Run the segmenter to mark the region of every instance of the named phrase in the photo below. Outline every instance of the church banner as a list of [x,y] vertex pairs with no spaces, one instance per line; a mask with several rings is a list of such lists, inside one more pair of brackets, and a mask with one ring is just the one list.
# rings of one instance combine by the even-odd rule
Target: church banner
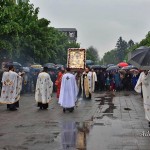
[[69,48],[68,51],[67,66],[68,68],[75,69],[84,69],[86,64],[85,60],[86,62],[86,53],[85,49],[75,48]]

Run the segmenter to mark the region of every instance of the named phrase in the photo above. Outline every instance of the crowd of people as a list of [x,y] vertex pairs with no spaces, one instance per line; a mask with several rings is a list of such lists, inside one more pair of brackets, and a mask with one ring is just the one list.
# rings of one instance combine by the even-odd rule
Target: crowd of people
[[[79,97],[82,97],[83,99],[90,100],[93,92],[106,91],[113,91],[128,90],[130,91],[135,89],[138,93],[143,93],[144,105],[146,118],[149,122],[150,127],[150,111],[149,90],[150,86],[149,81],[150,73],[147,71],[143,71],[141,74],[137,69],[132,72],[128,71],[116,70],[109,72],[99,69],[101,70],[96,69],[96,70],[92,69],[87,66],[84,70],[77,70],[73,71],[69,68],[64,69],[64,68],[59,69],[57,77],[55,81],[52,81],[50,74],[48,72],[48,68],[44,67],[42,71],[38,73],[35,82],[35,98],[37,105],[40,109],[47,109],[50,101],[52,100],[53,86],[55,85],[57,89],[56,95],[58,102],[63,108],[63,112],[69,111],[73,112],[74,108]],[[16,73],[13,66],[9,66],[9,69],[3,73],[2,78],[2,85],[0,103],[7,104],[7,109],[15,111],[19,106],[19,102],[21,91],[25,90],[24,83],[27,75],[23,72]]]
[[133,71],[135,72],[131,72],[128,70],[113,70],[109,72],[101,70],[96,70],[97,80],[97,81],[96,85],[95,90],[100,91],[98,90],[102,91],[106,90],[108,91],[112,91],[129,90],[134,90],[134,88],[136,84],[139,77],[140,72],[137,70]]

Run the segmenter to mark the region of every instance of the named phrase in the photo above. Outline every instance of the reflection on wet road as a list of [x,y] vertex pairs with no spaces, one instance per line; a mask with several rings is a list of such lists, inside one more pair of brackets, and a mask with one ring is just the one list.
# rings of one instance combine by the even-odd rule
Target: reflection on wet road
[[81,122],[65,121],[67,122],[63,122],[62,125],[61,132],[61,136],[62,150],[86,150],[87,136],[88,135],[92,124],[91,123],[93,122]]
[[[104,148],[106,148],[104,143],[106,143],[105,140],[107,139],[103,138],[108,135],[109,132],[112,133],[108,130],[112,130],[112,128],[110,128],[108,129],[109,126],[112,126],[113,122],[114,119],[116,124],[116,121],[117,117],[113,116],[113,112],[116,107],[113,102],[113,96],[109,95],[105,95],[100,97],[95,97],[95,101],[97,102],[97,110],[92,119],[81,122],[73,122],[71,121],[67,122],[67,121],[62,123],[62,127],[61,136],[62,140],[61,141],[63,150],[99,150],[99,148],[101,148],[100,150]],[[117,130],[119,126],[118,126],[116,126]],[[118,122],[118,125],[121,123],[119,122]]]
[[[105,93],[95,97],[94,99],[97,106],[96,110],[93,116],[90,120],[86,120],[82,122],[75,123],[76,129],[76,137],[74,145],[74,150],[149,150],[150,144],[150,140],[149,138],[145,138],[140,136],[143,131],[145,131],[145,132],[149,129],[144,118],[144,113],[142,117],[141,112],[142,114],[140,103],[137,104],[132,94],[130,98],[130,94],[126,95],[117,96],[115,96],[109,93]],[[141,118],[138,121],[137,118]]]
[[22,101],[20,101],[21,107],[18,112],[11,112],[4,110],[7,108],[3,105],[0,105],[0,146],[0,150],[150,150],[150,135],[146,137],[142,136],[145,133],[149,133],[149,127],[144,115],[143,102],[140,95],[136,95],[131,92],[126,93],[122,92],[119,92],[115,94],[109,93],[94,93],[92,99],[93,100],[84,100],[80,99],[73,113],[63,113],[61,108],[58,104],[56,100],[52,101],[49,110],[45,111],[39,111],[36,107],[32,107],[35,105],[33,101],[34,96],[24,96]]

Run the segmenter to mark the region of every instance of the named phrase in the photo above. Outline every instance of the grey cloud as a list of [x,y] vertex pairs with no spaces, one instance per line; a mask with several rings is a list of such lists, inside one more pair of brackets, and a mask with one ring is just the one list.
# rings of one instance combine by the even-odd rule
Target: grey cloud
[[149,30],[150,26],[149,16],[150,12],[149,5],[150,7],[150,0],[30,0],[36,7],[40,7],[39,17],[44,17],[51,21],[51,25],[55,27],[73,27],[77,28],[78,32],[78,42],[81,43],[81,46],[86,48],[91,45],[92,45],[98,49],[101,56],[107,51],[115,48],[116,41],[121,35],[126,41],[133,39],[136,43],[143,39]]

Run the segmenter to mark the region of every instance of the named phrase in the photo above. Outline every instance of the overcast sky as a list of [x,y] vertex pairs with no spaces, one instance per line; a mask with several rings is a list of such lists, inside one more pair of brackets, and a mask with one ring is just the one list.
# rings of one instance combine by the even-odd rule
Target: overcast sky
[[119,37],[122,36],[124,40],[129,41],[131,38],[135,42],[140,42],[150,30],[150,0],[30,0],[30,2],[34,4],[34,7],[40,7],[39,18],[43,17],[51,21],[51,26],[58,28],[76,28],[78,32],[78,38],[77,42],[80,43],[82,48],[87,48],[92,45],[97,49],[101,58],[104,54],[104,53],[114,48]]

